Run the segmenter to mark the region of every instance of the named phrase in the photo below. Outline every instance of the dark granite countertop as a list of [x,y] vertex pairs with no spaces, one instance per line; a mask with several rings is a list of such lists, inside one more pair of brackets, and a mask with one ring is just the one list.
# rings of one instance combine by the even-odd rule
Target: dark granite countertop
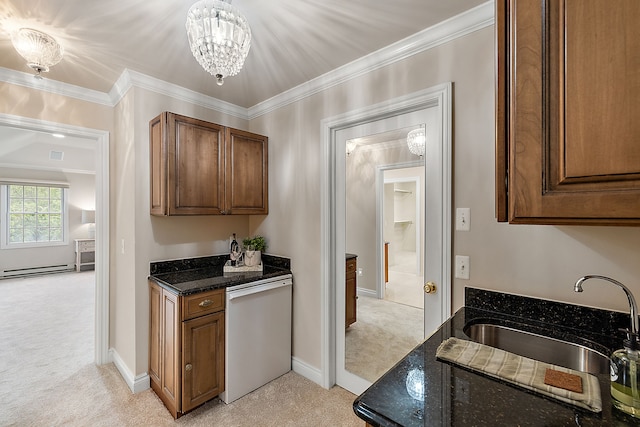
[[195,293],[238,285],[264,279],[272,278],[291,274],[290,265],[290,260],[286,258],[263,254],[263,271],[249,272],[237,272],[227,273],[223,272],[224,263],[229,259],[229,255],[220,255],[208,257],[192,258],[179,260],[152,262],[150,266],[150,274],[149,279],[180,296],[190,295]]
[[[628,326],[630,316],[620,313],[467,288],[464,306],[423,343],[418,346],[356,399],[353,405],[356,414],[373,426],[626,426],[640,425],[639,421],[614,408],[611,402],[609,374],[596,375],[600,383],[603,408],[602,413],[594,413],[483,375],[436,359],[436,350],[440,343],[450,337],[470,340],[464,332],[465,325],[478,322],[497,323],[510,326],[518,322],[518,328],[578,343],[611,354],[623,340],[616,328]],[[410,373],[424,371],[424,399],[415,399],[408,393],[407,380],[414,377]],[[599,320],[591,326],[583,324],[584,319]],[[511,309],[507,314],[500,310]]]

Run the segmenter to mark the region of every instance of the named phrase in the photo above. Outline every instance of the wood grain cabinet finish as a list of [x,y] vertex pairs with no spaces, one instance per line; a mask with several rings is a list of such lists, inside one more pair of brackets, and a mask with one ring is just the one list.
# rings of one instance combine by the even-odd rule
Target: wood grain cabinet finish
[[357,318],[357,258],[346,259],[345,304],[345,328],[356,322]]
[[152,215],[168,216],[176,215],[264,214],[268,214],[268,138],[263,136],[168,112],[164,112],[149,122],[150,146],[150,211]]
[[[150,302],[150,328],[149,373],[152,390],[158,395],[174,418],[178,418],[185,413],[213,398],[224,391],[224,347],[225,343],[224,326],[224,290],[209,291],[185,297],[180,297],[149,280]],[[200,307],[199,313],[195,307]]]
[[640,62],[640,2],[636,0],[619,0],[613,4],[607,0],[497,0],[496,5],[496,215],[499,220],[513,223],[552,224],[640,225]]

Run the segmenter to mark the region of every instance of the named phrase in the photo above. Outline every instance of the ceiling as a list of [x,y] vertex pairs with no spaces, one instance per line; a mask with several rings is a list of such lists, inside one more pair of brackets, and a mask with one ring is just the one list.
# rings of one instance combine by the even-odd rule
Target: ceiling
[[[186,14],[195,0],[1,0],[0,5],[0,67],[30,74],[31,70],[11,45],[10,34],[21,27],[29,27],[52,34],[66,50],[62,61],[45,74],[45,78],[105,93],[109,92],[125,69],[130,70],[195,91],[244,108],[248,108],[477,6],[487,0],[237,0],[232,2],[246,17],[252,30],[252,46],[243,68],[238,75],[226,78],[223,86],[218,86],[213,77],[201,68],[190,52],[185,28]],[[19,128],[0,126],[0,166],[50,170],[85,171],[93,169],[95,142],[81,138],[54,139],[50,134]],[[63,160],[51,160],[51,150],[64,152]]]
[[185,29],[186,13],[195,0],[4,0],[0,4],[0,67],[30,73],[29,69],[10,43],[10,32],[22,27],[30,27],[49,33],[58,39],[65,49],[64,59],[46,74],[46,78],[107,93],[126,68],[242,107],[248,108],[299,85],[481,4],[486,0],[261,0],[237,0],[232,3],[246,16],[252,31],[252,46],[244,66],[237,76],[226,78],[223,86],[217,86],[214,78],[201,68],[190,52]]

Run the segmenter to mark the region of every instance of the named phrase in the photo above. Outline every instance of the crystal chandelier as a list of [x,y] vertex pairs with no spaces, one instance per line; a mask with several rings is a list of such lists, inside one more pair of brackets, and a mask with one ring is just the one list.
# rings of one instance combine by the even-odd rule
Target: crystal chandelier
[[421,157],[425,154],[425,150],[426,138],[425,129],[421,127],[409,132],[407,136],[407,144],[410,152]]
[[35,70],[35,77],[41,79],[41,72],[48,72],[50,67],[60,62],[63,56],[63,49],[57,41],[52,36],[34,29],[28,28],[21,28],[17,31],[11,34],[11,38],[13,45],[16,50],[27,62],[28,66]]
[[191,6],[187,16],[186,29],[192,53],[201,66],[212,75],[216,77],[218,85],[222,85],[225,77],[235,75],[241,70],[250,48],[251,42],[251,32],[246,18],[241,14],[239,10],[230,4],[230,0],[200,0]]

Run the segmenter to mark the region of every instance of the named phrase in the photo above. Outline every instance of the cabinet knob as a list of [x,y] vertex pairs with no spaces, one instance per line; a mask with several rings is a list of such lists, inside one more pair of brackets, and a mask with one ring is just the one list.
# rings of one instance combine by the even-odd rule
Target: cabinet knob
[[199,303],[199,306],[203,308],[207,307],[213,304],[213,301],[209,299],[206,299]]
[[188,364],[185,366],[185,370],[187,371],[191,371],[192,369],[192,364]]
[[424,286],[424,292],[428,294],[435,293],[437,289],[435,283],[431,282],[427,282]]

